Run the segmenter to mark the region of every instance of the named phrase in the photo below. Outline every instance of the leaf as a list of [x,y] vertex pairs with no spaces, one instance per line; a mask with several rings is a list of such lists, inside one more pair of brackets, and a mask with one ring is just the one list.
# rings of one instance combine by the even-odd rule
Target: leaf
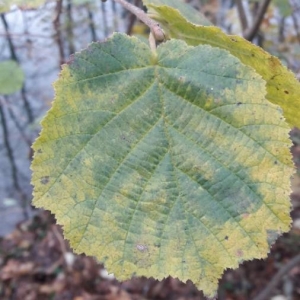
[[185,41],[190,45],[206,44],[228,50],[232,54],[238,58],[242,63],[255,69],[267,83],[267,99],[274,104],[279,105],[283,108],[284,116],[291,127],[296,126],[300,128],[300,110],[295,108],[300,108],[300,83],[295,77],[293,73],[283,66],[279,59],[271,55],[259,47],[238,36],[232,36],[225,34],[222,30],[217,27],[211,26],[198,26],[189,22],[175,9],[165,6],[148,5],[153,10],[160,16],[158,18],[166,33],[171,38],[177,38]]
[[24,82],[24,75],[23,71],[18,64],[18,63],[12,60],[8,60],[6,61],[0,62],[0,94],[7,95],[12,94],[20,90],[21,89]]
[[186,19],[195,24],[201,25],[205,25],[207,26],[212,25],[210,21],[200,12],[194,9],[191,5],[187,5],[183,0],[143,0],[143,4],[149,8],[148,13],[153,17],[159,20],[160,16],[157,14],[155,9],[152,9],[152,5],[159,6],[170,6],[178,10]]
[[290,229],[290,178],[293,171],[290,150],[289,129],[282,116],[279,107],[265,100],[265,82],[252,70],[226,51],[205,45],[192,47],[179,40],[168,41],[157,48],[157,58],[144,42],[116,33],[106,43],[95,43],[73,57],[69,64],[64,66],[60,78],[55,84],[56,96],[53,106],[42,123],[42,133],[33,146],[35,153],[33,163],[34,206],[50,210],[64,229],[64,234],[76,252],[94,256],[105,264],[107,270],[121,280],[127,279],[134,275],[161,279],[170,275],[184,281],[190,279],[209,296],[215,295],[219,278],[226,268],[236,268],[241,261],[266,257],[269,250],[268,240],[270,231],[275,236]]
[[280,12],[283,17],[287,17],[291,15],[293,12],[292,8],[289,2],[289,0],[273,0],[274,5],[277,6]]
[[28,9],[29,8],[36,8],[40,6],[45,3],[45,0],[0,0],[0,13],[3,13],[9,11],[11,6],[16,5],[22,8]]

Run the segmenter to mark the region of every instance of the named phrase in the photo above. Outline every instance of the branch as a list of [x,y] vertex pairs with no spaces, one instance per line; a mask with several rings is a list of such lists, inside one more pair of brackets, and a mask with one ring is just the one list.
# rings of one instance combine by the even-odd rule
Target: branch
[[254,300],[264,300],[269,299],[269,296],[274,289],[278,284],[284,275],[290,271],[291,269],[295,267],[295,265],[300,264],[300,254],[299,254],[292,259],[289,262],[279,269],[279,270],[266,287],[260,294],[253,299]]
[[254,40],[253,39],[256,35],[258,31],[263,20],[263,18],[271,1],[272,0],[264,0],[261,4],[258,11],[257,17],[252,27],[247,29],[244,33],[244,38],[250,41]]
[[[299,11],[299,9],[300,7],[297,7],[296,3],[293,2],[295,1],[290,0],[289,3],[292,10],[292,18],[294,25],[294,26],[296,33],[297,38],[300,44],[300,32],[299,25],[297,20],[297,16],[296,14],[298,13],[298,17],[300,16]],[[298,12],[297,11],[298,9]]]
[[235,0],[237,7],[238,12],[240,21],[242,28],[243,32],[245,32],[248,28],[248,22],[245,11],[242,1],[243,0]]
[[56,3],[56,7],[55,9],[56,15],[53,21],[54,29],[56,32],[56,41],[58,46],[60,57],[60,64],[61,66],[64,62],[64,49],[61,34],[61,30],[60,19],[62,11],[62,1],[64,0],[58,0]]
[[164,40],[165,36],[163,31],[159,24],[150,18],[149,17],[144,11],[137,7],[131,4],[125,0],[113,0],[116,2],[120,4],[125,8],[131,12],[133,14],[140,20],[148,26],[156,41],[160,42]]

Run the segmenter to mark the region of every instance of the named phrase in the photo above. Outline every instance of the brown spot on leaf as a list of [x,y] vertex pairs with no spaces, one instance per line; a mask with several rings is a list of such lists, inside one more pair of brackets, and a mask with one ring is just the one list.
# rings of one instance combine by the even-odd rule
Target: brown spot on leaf
[[40,183],[45,185],[49,183],[49,176],[45,176],[40,179]]
[[225,237],[226,242],[229,238],[228,236],[225,236]]
[[289,93],[286,89],[284,92],[285,94],[289,94]]
[[243,257],[243,251],[240,249],[238,249],[236,253],[237,256],[239,257]]

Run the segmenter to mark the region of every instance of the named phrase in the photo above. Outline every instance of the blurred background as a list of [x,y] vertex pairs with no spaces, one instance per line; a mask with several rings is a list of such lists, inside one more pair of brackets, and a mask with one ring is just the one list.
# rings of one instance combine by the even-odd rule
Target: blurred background
[[[55,219],[47,212],[35,209],[31,207],[30,162],[32,158],[31,144],[38,135],[40,128],[39,123],[51,105],[54,95],[52,84],[58,77],[62,64],[66,62],[71,54],[87,47],[90,42],[104,40],[115,31],[147,36],[147,28],[130,13],[126,11],[112,0],[105,2],[98,0],[47,0],[42,6],[35,8],[28,7],[25,0],[20,7],[12,6],[8,12],[0,14],[0,299],[25,300],[45,299],[62,300],[92,300],[105,299],[109,300],[150,299],[204,299],[191,282],[184,283],[172,278],[168,278],[161,282],[144,278],[135,278],[126,282],[120,283],[92,258],[74,255],[62,236],[60,227],[55,224]],[[195,13],[201,12],[214,24],[221,27],[226,33],[243,35],[277,57],[300,78],[300,0],[192,0],[187,2],[196,9]],[[227,270],[221,280],[218,295],[219,299],[291,300],[300,298],[300,130],[295,128],[290,132],[293,143],[292,151],[297,169],[297,173],[292,180],[293,223],[291,231],[278,239],[266,260],[256,260],[244,263],[236,270]],[[259,26],[251,37],[245,34],[259,20]],[[257,20],[258,13],[265,3],[265,8],[261,19]],[[131,0],[133,4],[142,8],[141,0]]]

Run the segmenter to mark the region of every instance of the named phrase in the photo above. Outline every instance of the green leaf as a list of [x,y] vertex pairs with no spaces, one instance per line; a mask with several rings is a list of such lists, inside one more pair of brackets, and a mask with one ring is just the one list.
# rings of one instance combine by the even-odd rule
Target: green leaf
[[152,5],[159,6],[170,6],[178,10],[186,19],[195,24],[201,25],[205,25],[207,26],[212,25],[210,21],[200,12],[194,9],[190,4],[186,4],[183,0],[143,0],[143,4],[149,8],[148,11],[149,15],[159,20],[160,18],[155,9],[152,9]]
[[274,6],[275,4],[278,8],[280,12],[283,17],[286,17],[291,15],[293,11],[292,12],[292,8],[289,2],[289,0],[273,0]]
[[20,90],[21,89],[24,82],[24,75],[23,71],[18,64],[18,63],[12,60],[8,60],[6,61],[0,62],[0,94],[8,95],[16,92]]
[[225,34],[222,30],[217,27],[211,26],[198,26],[187,21],[177,10],[170,7],[149,5],[159,16],[158,20],[164,28],[165,32],[169,37],[174,38],[182,39],[190,45],[206,44],[228,50],[232,54],[238,58],[242,63],[255,69],[267,83],[267,99],[271,102],[282,107],[284,112],[284,116],[291,127],[296,126],[300,128],[300,110],[295,108],[300,108],[300,83],[295,77],[293,73],[283,66],[279,59],[271,55],[259,47],[238,36],[232,36]]
[[9,11],[11,6],[14,5],[16,5],[23,8],[36,8],[40,6],[45,3],[45,0],[0,0],[0,13],[3,13]]
[[179,40],[168,41],[157,48],[157,57],[144,42],[116,33],[112,38],[104,43],[95,43],[73,57],[72,61],[63,68],[60,78],[55,84],[56,96],[53,106],[42,123],[43,128],[40,136],[33,146],[35,153],[32,165],[34,192],[33,205],[52,211],[64,229],[64,234],[76,252],[94,256],[105,263],[106,268],[122,281],[134,275],[161,279],[170,275],[184,281],[190,279],[209,296],[215,295],[219,278],[226,268],[236,268],[241,261],[266,257],[269,250],[268,240],[290,229],[290,178],[293,171],[290,150],[289,129],[282,116],[279,107],[265,100],[265,82],[252,70],[226,51],[205,45],[192,47]]

